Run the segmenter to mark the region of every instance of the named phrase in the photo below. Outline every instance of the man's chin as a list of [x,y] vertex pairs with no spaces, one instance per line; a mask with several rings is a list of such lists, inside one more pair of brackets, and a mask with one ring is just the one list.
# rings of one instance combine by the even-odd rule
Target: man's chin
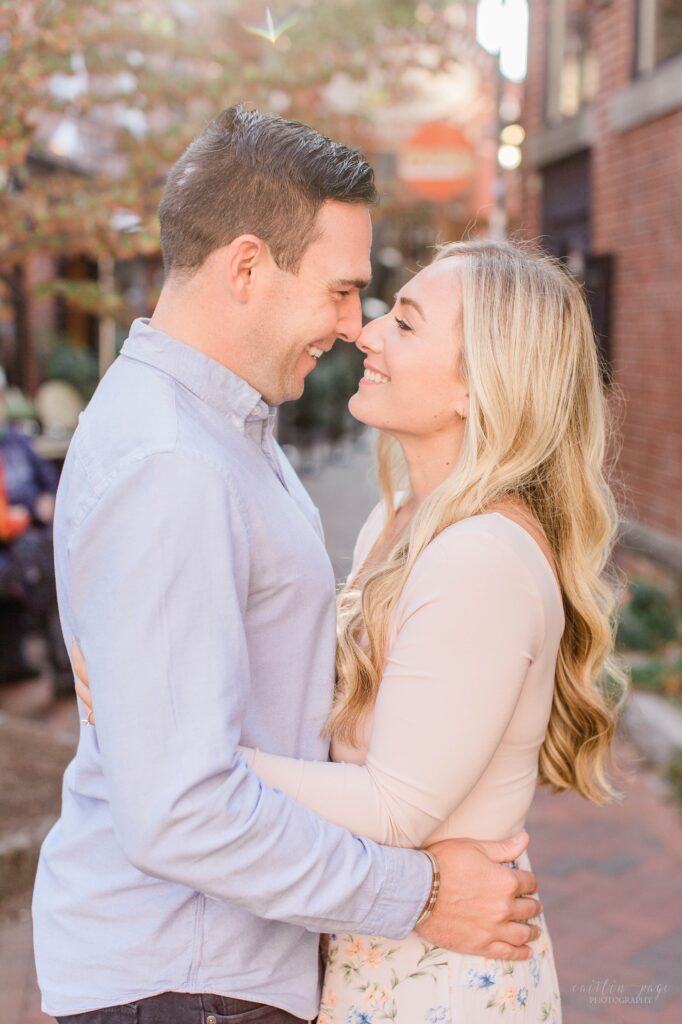
[[265,399],[270,405],[275,406],[279,405],[285,402],[295,401],[302,397],[304,392],[305,380],[293,380],[283,387],[281,392],[276,401],[271,401]]

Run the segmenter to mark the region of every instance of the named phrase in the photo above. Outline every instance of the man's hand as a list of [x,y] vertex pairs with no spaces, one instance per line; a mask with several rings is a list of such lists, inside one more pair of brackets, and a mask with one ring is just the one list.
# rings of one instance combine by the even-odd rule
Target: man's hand
[[511,839],[502,841],[478,841],[467,839],[455,839],[438,842],[427,848],[439,863],[441,878],[440,892],[432,913],[417,931],[428,942],[460,953],[476,955],[492,959],[519,960],[529,959],[533,954],[527,943],[537,938],[541,930],[535,925],[527,922],[541,913],[541,903],[526,896],[537,891],[536,879],[532,873],[509,867],[505,863],[516,859],[526,850],[529,840],[528,834],[523,832]]

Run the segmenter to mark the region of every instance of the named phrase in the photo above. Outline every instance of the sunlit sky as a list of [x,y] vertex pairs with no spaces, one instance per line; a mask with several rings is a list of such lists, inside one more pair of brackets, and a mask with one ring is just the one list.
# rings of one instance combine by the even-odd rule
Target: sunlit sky
[[528,12],[527,0],[479,0],[477,12],[477,41],[490,53],[499,54],[500,68],[503,74],[512,81],[520,81],[525,77],[527,62]]

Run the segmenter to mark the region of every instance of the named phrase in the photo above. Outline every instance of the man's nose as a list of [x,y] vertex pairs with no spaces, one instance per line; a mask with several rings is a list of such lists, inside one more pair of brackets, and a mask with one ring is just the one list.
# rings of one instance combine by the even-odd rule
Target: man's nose
[[346,297],[342,303],[341,314],[337,323],[337,337],[348,342],[356,342],[362,330],[362,311],[361,302],[359,294]]

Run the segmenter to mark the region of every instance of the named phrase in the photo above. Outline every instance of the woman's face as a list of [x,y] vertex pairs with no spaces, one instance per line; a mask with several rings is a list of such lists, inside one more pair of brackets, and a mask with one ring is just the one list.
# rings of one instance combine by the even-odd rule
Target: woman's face
[[460,376],[462,325],[461,285],[455,258],[446,258],[422,270],[401,289],[391,312],[365,326],[356,344],[365,354],[365,374],[348,405],[352,415],[360,421],[396,436],[427,438],[432,435],[452,432],[454,438],[461,434],[468,407],[466,387]]

